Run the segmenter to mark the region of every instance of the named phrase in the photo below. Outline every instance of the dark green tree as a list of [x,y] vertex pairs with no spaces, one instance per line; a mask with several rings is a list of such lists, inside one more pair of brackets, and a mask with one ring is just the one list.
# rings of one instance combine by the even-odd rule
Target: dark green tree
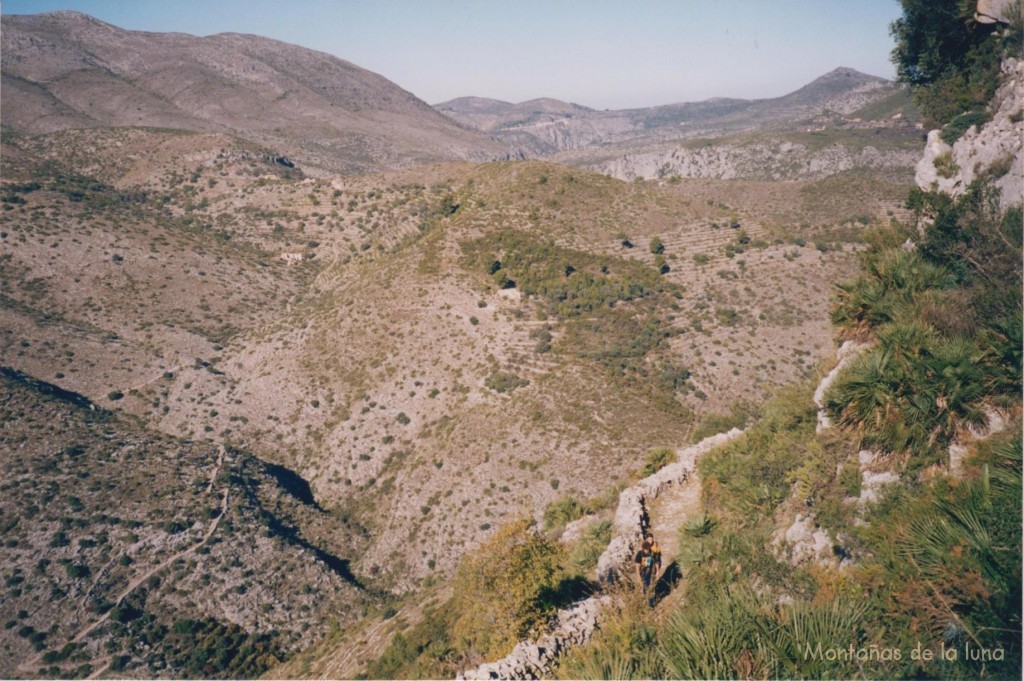
[[983,108],[991,98],[998,84],[1000,60],[1004,52],[1020,45],[1020,26],[1011,26],[1008,30],[998,25],[977,23],[973,19],[976,3],[972,0],[900,0],[904,15],[892,23],[890,31],[897,44],[891,53],[899,79],[913,88],[915,99],[930,126],[943,125],[965,111]]

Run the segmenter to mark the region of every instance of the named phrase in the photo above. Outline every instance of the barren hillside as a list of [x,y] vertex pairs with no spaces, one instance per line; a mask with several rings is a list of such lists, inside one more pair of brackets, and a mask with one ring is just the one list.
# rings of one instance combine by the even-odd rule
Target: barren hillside
[[333,56],[257,36],[224,33],[207,37],[127,31],[72,11],[47,14],[3,17],[3,124],[15,131],[30,133],[50,132],[68,128],[142,126],[231,133],[267,146],[301,164],[325,172],[356,172],[450,159],[488,160],[503,150],[484,135],[451,122],[416,97],[382,77]]
[[[253,148],[216,136],[154,131],[83,131],[8,140],[10,210],[6,211],[2,364],[54,381],[109,407],[125,408],[172,435],[242,444],[266,460],[292,467],[309,481],[320,504],[371,529],[370,543],[352,565],[383,586],[409,589],[428,574],[450,571],[461,552],[513,511],[536,513],[565,492],[593,496],[627,478],[651,447],[683,441],[702,414],[727,411],[734,402],[759,402],[776,387],[808,374],[832,350],[827,315],[831,281],[852,267],[859,231],[896,209],[899,183],[847,176],[847,191],[829,200],[825,184],[702,181],[631,183],[540,162],[449,166],[343,180],[303,179]],[[96,147],[91,166],[105,181],[58,171],[57,158]],[[138,149],[116,163],[112,148]]]

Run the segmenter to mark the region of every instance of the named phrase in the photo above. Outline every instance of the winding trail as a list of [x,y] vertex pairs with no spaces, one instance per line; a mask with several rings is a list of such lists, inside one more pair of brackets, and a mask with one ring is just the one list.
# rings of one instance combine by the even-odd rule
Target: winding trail
[[667,571],[673,562],[679,563],[680,555],[680,529],[688,519],[699,517],[701,510],[701,480],[695,467],[689,478],[660,496],[650,505],[649,514],[651,518],[650,530],[662,549],[663,566]]
[[[220,513],[212,519],[200,541],[175,553],[130,581],[117,597],[113,606],[92,623],[78,631],[67,643],[79,643],[97,629],[109,620],[111,612],[123,603],[125,599],[147,580],[180,559],[186,558],[208,543],[228,511],[230,488],[225,484],[220,506]],[[81,666],[83,664],[92,664],[96,671],[88,678],[94,678],[110,664],[111,658],[104,657],[85,663],[54,665],[64,669]],[[25,673],[30,673],[41,667],[43,654],[41,651],[19,665],[18,670]],[[218,461],[207,489],[211,492],[225,455],[225,447],[220,444]]]

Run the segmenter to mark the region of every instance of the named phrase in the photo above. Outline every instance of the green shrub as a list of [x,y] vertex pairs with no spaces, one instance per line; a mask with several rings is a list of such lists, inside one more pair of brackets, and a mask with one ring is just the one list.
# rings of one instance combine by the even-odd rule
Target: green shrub
[[529,385],[529,380],[522,378],[515,374],[509,372],[499,371],[495,371],[490,376],[485,379],[485,386],[490,389],[500,394],[508,393],[512,392],[518,388]]
[[869,255],[865,263],[865,273],[852,282],[839,285],[838,300],[832,314],[833,323],[852,329],[878,326],[895,320],[908,317],[915,305],[915,299],[922,291],[948,289],[955,285],[955,276],[943,266],[927,262],[919,255],[896,249]]
[[549,530],[559,526],[563,526],[587,514],[585,506],[572,496],[565,496],[548,504],[544,511],[543,526],[545,530]]
[[879,345],[855,360],[839,375],[826,396],[826,403],[840,424],[858,429],[867,446],[880,446],[891,452],[914,449],[921,453],[931,453],[945,446],[965,427],[985,422],[979,402],[985,393],[985,375],[978,362],[979,352],[969,340],[962,338],[940,339],[930,326],[915,322],[889,324],[878,330]]
[[88,577],[91,573],[91,572],[87,565],[79,563],[68,563],[65,567],[68,577],[75,579]]
[[453,581],[454,597],[453,610],[458,613],[453,625],[453,634],[458,639],[466,641],[466,648],[479,658],[494,659],[508,653],[517,641],[542,626],[555,608],[553,598],[561,577],[560,557],[558,548],[534,529],[527,518],[504,525],[475,551],[462,558]]
[[568,570],[578,575],[585,577],[591,575],[591,571],[595,568],[600,556],[606,548],[611,539],[612,525],[610,520],[602,520],[596,522],[586,529],[583,535],[572,547],[566,562]]
[[600,308],[674,289],[673,285],[663,281],[657,271],[634,260],[598,255],[566,248],[513,230],[506,230],[465,244],[463,248],[471,267],[491,273],[499,287],[515,286],[526,296],[535,296],[544,301],[552,314],[568,317],[589,313]]
[[952,119],[942,130],[939,137],[947,144],[952,145],[964,135],[970,127],[975,126],[980,127],[992,118],[987,112],[981,111],[970,111],[959,115]]
[[1003,55],[1019,53],[1021,36],[1020,25],[1014,25],[1005,30],[1001,27],[973,22],[974,5],[953,0],[900,0],[904,14],[891,25],[891,32],[897,43],[891,54],[899,79],[912,87],[915,101],[922,112],[929,127],[938,127],[952,120],[961,113],[987,105],[998,85],[1000,61]]
[[954,177],[960,169],[953,159],[952,151],[947,151],[940,154],[933,159],[933,164],[938,175],[943,178],[950,179]]
[[642,478],[652,475],[661,469],[677,460],[677,452],[669,448],[657,448],[648,452],[645,458],[645,462],[640,474]]

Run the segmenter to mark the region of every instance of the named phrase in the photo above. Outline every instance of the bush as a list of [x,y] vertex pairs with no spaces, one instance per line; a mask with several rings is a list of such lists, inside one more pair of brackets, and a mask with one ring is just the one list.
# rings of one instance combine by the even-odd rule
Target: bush
[[946,267],[926,262],[919,254],[906,252],[901,249],[891,249],[878,254],[870,255],[865,263],[865,273],[852,282],[839,285],[838,302],[832,313],[833,323],[853,330],[879,326],[897,319],[906,319],[915,305],[917,296],[925,291],[948,289],[955,285],[955,277]]
[[866,274],[851,284],[842,285],[832,320],[849,328],[872,331],[880,343],[848,366],[838,377],[825,399],[840,424],[857,431],[866,444],[892,451],[913,451],[916,467],[939,457],[943,448],[969,426],[983,422],[982,401],[997,395],[1020,395],[1021,224],[1020,211],[1010,209],[1005,216],[998,213],[997,195],[985,183],[975,183],[958,199],[935,193],[914,192],[907,203],[919,212],[935,216],[914,254],[892,247],[870,254],[865,261]]
[[547,618],[555,609],[554,596],[561,577],[559,549],[536,530],[528,519],[520,519],[505,525],[496,532],[475,552],[464,557],[460,563],[453,581],[455,596],[453,608],[458,614],[452,629],[456,638],[466,641],[468,649],[478,658],[494,659],[507,653],[517,641],[542,627]]
[[957,116],[944,127],[940,134],[941,139],[947,144],[952,145],[963,136],[970,127],[975,126],[980,126],[992,119],[989,114],[983,111],[970,111]]
[[646,477],[652,475],[661,469],[677,460],[677,451],[667,448],[658,448],[650,451],[646,456],[644,465],[641,471],[641,477]]
[[985,394],[985,374],[977,362],[978,350],[969,340],[962,338],[940,339],[931,327],[917,322],[891,323],[878,330],[879,346],[856,359],[840,374],[826,396],[826,404],[836,417],[839,424],[855,428],[861,433],[866,445],[882,447],[889,451],[898,452],[913,448],[920,454],[934,452],[945,446],[966,427],[983,423],[985,418],[978,402]]
[[600,557],[611,540],[612,525],[610,520],[601,520],[588,527],[583,536],[572,547],[567,560],[567,568],[578,575],[585,576],[592,575],[591,571],[595,568]]
[[[595,255],[589,252],[570,249],[511,230],[504,230],[493,235],[465,244],[464,249],[472,267],[489,272],[499,287],[517,287],[524,296],[535,296],[546,302],[550,313],[565,317],[577,316],[624,301],[634,300],[672,289],[672,285],[664,282],[657,271],[634,260]],[[566,275],[571,266],[572,275]]]
[[948,179],[953,178],[960,169],[958,165],[954,162],[952,154],[949,150],[933,158],[933,164],[938,175],[943,178]]
[[68,577],[75,579],[88,577],[91,573],[91,572],[87,565],[79,563],[68,563],[65,567]]
[[518,388],[529,385],[529,381],[509,372],[495,371],[485,380],[485,386],[490,389],[500,394],[508,393],[512,392]]
[[563,526],[583,516],[588,512],[583,504],[571,496],[566,496],[548,504],[544,511],[543,522],[543,526],[546,531],[556,527]]
[[656,236],[657,237],[652,238],[649,244],[649,248],[651,253],[657,255],[663,254],[666,248],[660,238]]
[[1001,55],[1018,53],[1021,35],[1019,26],[1014,26],[1004,33],[1000,27],[972,22],[975,3],[964,3],[957,0],[900,0],[904,14],[891,25],[891,32],[896,41],[892,56],[899,79],[912,87],[915,101],[924,115],[928,127],[939,127],[965,111],[985,106],[991,98],[998,84]]

